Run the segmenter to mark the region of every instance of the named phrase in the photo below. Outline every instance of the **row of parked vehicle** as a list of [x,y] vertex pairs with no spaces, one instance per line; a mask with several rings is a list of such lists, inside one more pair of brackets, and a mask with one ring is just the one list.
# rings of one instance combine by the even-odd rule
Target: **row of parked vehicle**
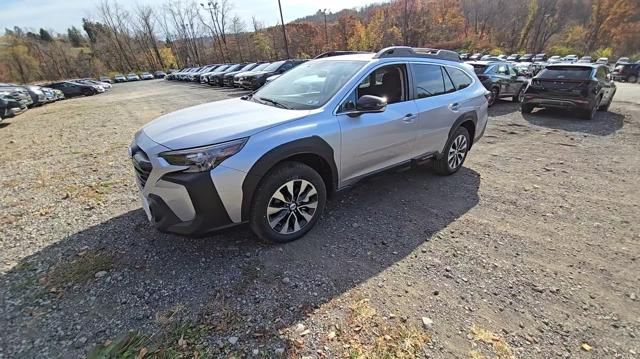
[[37,85],[23,85],[0,83],[0,120],[14,117],[26,111],[27,109],[40,106],[67,98],[79,96],[89,96],[103,93],[112,88],[110,83],[87,78],[82,78],[48,83]]
[[134,82],[136,81],[147,80],[160,79],[165,78],[166,74],[164,71],[156,71],[152,73],[150,72],[142,72],[139,74],[133,72],[126,75],[121,74],[117,74],[112,78],[106,76],[102,76],[98,79],[103,82],[114,83]]
[[200,67],[185,68],[167,75],[164,79],[182,81],[197,82],[213,86],[226,87],[238,87],[251,90],[256,90],[261,87],[266,83],[273,80],[278,76],[306,61],[307,60],[290,59],[273,62],[260,62],[228,64],[213,64]]
[[595,64],[608,66],[613,80],[632,83],[636,83],[640,78],[640,61],[634,62],[628,57],[621,57],[614,64],[607,57],[602,57],[595,60],[590,56],[579,57],[576,55],[569,55],[564,57],[558,56],[547,57],[546,53],[536,54],[526,54],[522,55],[516,54],[508,55],[499,55],[495,56],[478,53],[471,55],[467,53],[461,53],[460,58],[464,61],[503,61],[512,63],[521,74],[532,77],[548,65],[553,64]]
[[26,111],[30,108],[61,100],[66,97],[63,92],[53,88],[33,85],[20,85],[9,83],[0,83],[0,121],[5,119],[14,117]]

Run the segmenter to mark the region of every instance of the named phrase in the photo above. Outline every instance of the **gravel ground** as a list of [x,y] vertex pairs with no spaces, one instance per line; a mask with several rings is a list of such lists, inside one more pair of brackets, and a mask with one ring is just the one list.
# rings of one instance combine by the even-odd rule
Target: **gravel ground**
[[640,348],[640,195],[637,189],[640,167],[637,148],[640,138],[640,85],[620,84],[620,101],[589,123],[558,112],[545,110],[523,117],[514,103],[501,102],[492,108],[487,135],[472,151],[463,171],[443,179],[425,167],[385,174],[367,180],[330,202],[317,228],[301,241],[281,246],[259,244],[245,227],[207,238],[191,239],[158,233],[149,226],[140,206],[126,149],[137,129],[158,115],[192,105],[238,96],[241,92],[160,81],[117,85],[108,94],[68,100],[35,109],[0,125],[0,358],[96,357],[154,354],[175,357],[306,357],[559,358],[639,358]]

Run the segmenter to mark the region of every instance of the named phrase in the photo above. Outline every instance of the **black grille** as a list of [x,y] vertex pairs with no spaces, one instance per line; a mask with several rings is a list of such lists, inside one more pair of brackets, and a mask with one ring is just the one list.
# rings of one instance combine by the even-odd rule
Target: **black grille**
[[142,150],[138,149],[133,153],[132,160],[133,164],[137,177],[140,182],[141,186],[144,187],[152,170],[152,165],[147,156]]

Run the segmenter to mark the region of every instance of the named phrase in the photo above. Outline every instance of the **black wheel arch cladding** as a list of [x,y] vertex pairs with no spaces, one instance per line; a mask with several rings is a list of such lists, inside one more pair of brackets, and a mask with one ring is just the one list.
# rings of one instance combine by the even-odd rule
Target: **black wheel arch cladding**
[[[252,167],[249,171],[242,185],[243,198],[242,199],[242,220],[245,221],[249,219],[252,203],[256,189],[265,175],[277,164],[293,157],[304,155],[311,155],[319,157],[328,165],[330,173],[330,182],[327,187],[327,194],[332,193],[336,189],[338,181],[338,172],[334,157],[334,152],[332,147],[323,139],[317,136],[311,136],[286,143],[276,147],[264,154]],[[319,174],[326,180],[322,173]]]
[[457,129],[466,122],[470,121],[473,125],[473,131],[469,131],[470,142],[469,149],[473,146],[474,140],[474,135],[477,128],[477,123],[478,119],[475,111],[470,111],[463,114],[458,117],[451,128],[448,134],[447,141],[445,147],[441,153],[441,155],[447,152],[447,148],[446,147],[449,143],[449,141]]

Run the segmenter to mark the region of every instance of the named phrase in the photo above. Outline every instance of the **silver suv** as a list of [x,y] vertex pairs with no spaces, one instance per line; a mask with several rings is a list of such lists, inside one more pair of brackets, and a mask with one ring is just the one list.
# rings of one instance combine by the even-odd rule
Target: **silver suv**
[[456,53],[444,50],[391,47],[376,53],[356,54],[312,60],[293,69],[255,93],[241,98],[204,104],[165,115],[148,124],[136,134],[130,149],[144,208],[149,219],[158,230],[187,235],[201,234],[247,222],[258,237],[275,242],[288,242],[302,237],[315,225],[324,209],[327,197],[369,175],[398,166],[431,160],[436,172],[443,175],[453,174],[461,168],[472,145],[483,135],[487,122],[487,92],[476,76],[472,67],[461,62]]

